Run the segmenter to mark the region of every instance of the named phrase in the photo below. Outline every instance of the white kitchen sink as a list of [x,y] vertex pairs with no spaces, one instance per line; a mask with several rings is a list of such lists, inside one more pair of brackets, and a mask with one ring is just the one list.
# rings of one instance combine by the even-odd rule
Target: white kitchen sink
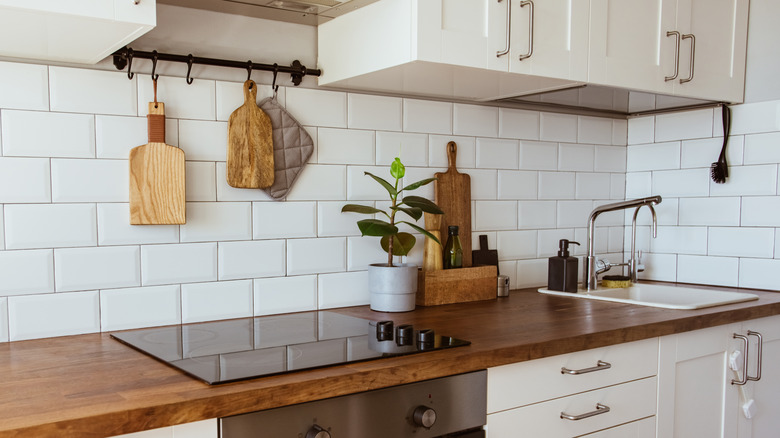
[[598,289],[589,293],[581,289],[576,293],[553,291],[542,287],[538,291],[542,293],[567,297],[598,300],[633,304],[673,309],[696,309],[748,301],[757,300],[759,296],[748,293],[712,290],[653,284],[644,284],[640,283],[628,288],[616,288]]

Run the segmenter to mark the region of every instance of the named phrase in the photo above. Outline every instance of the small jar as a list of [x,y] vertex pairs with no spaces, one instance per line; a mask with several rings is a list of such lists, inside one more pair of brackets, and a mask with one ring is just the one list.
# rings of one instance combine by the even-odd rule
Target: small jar
[[463,251],[459,235],[459,226],[448,226],[448,238],[443,251],[443,268],[445,269],[462,268],[462,263]]

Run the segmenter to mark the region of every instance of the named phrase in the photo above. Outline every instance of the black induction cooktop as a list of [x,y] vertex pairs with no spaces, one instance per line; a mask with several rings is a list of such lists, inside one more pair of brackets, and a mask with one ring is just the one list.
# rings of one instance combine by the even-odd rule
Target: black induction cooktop
[[113,338],[209,384],[216,384],[353,362],[420,353],[468,345],[470,342],[440,335],[427,328],[418,329],[406,324],[397,325],[390,321],[373,321],[326,311],[309,312],[150,328],[111,333]]

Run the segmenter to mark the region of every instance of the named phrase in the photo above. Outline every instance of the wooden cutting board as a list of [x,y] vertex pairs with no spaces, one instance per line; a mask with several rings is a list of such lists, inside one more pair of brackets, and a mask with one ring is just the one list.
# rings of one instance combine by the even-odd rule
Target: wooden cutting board
[[150,102],[148,119],[149,143],[133,148],[129,153],[130,197],[130,224],[135,225],[158,224],[185,224],[185,157],[182,149],[165,144],[165,125],[164,104],[159,102]]
[[258,107],[256,102],[257,86],[254,81],[249,80],[244,83],[244,92],[245,102],[230,115],[229,120],[227,155],[227,182],[230,186],[240,188],[266,188],[272,186],[274,181],[274,165],[273,130],[269,116]]
[[435,173],[437,179],[434,183],[435,201],[444,212],[440,230],[443,245],[448,237],[448,226],[453,225],[459,226],[459,234],[463,250],[463,267],[472,267],[471,217],[470,175],[459,173],[456,168],[457,144],[451,141],[446,146],[448,161],[448,170],[443,173]]

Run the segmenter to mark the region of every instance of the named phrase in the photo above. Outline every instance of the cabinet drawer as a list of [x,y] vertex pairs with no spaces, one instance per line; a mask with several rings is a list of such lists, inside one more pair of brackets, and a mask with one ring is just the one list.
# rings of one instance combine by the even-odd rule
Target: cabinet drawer
[[586,435],[580,438],[656,438],[656,416],[650,417],[597,432]]
[[[658,338],[644,340],[621,344],[497,367],[488,369],[488,413],[496,412],[620,383],[656,375],[658,358]],[[570,374],[562,373],[562,369],[579,370],[596,367],[599,361],[609,363],[610,367],[582,374]]]
[[[488,438],[546,437],[546,438],[578,436],[640,419],[654,416],[656,408],[656,391],[657,381],[656,376],[635,381],[608,387],[545,402],[488,415],[487,424]],[[607,407],[610,411],[579,420],[561,419],[562,412],[571,415],[579,415],[597,410],[597,403]]]

